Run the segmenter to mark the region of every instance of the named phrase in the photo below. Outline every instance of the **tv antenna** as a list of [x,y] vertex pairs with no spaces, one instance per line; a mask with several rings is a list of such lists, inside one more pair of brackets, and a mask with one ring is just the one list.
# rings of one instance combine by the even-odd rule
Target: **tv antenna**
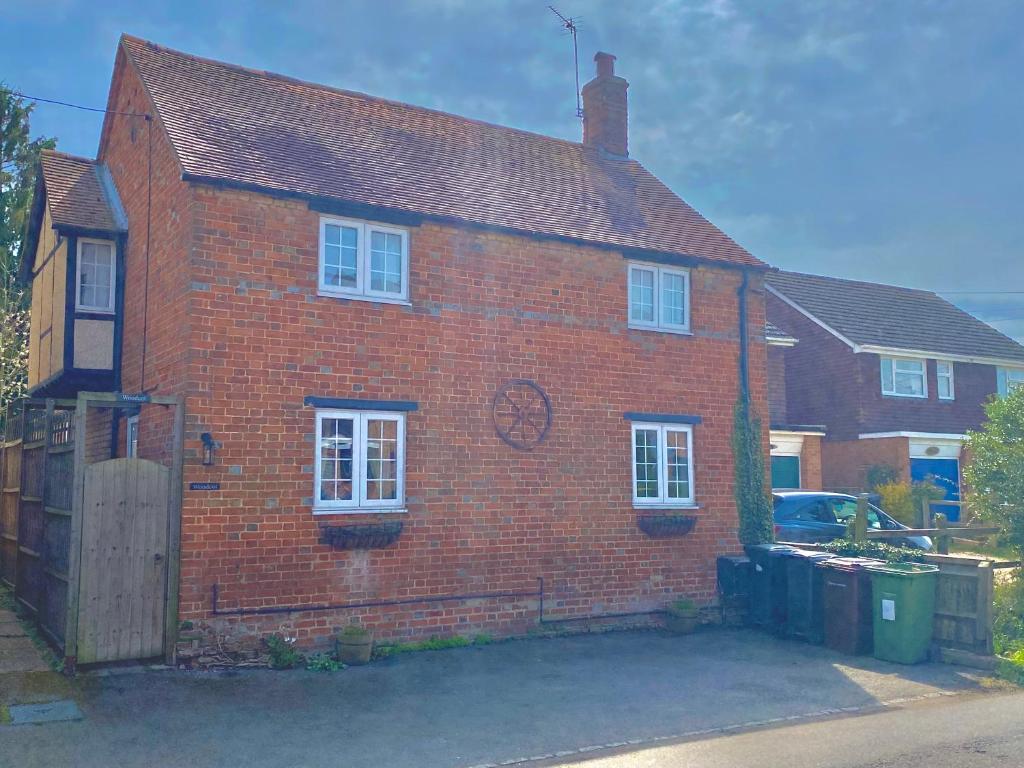
[[553,6],[548,6],[551,11],[559,18],[563,27],[571,34],[573,42],[576,94],[576,117],[583,120],[584,114],[580,99],[578,48],[577,43],[578,17],[566,17]]

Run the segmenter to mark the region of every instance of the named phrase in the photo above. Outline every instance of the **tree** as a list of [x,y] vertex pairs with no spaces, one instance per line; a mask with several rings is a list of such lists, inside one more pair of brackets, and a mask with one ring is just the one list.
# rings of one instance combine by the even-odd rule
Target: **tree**
[[0,329],[0,426],[5,415],[7,404],[24,395],[27,382],[29,314],[29,291],[17,283],[18,258],[33,195],[37,162],[41,150],[54,147],[56,142],[51,138],[30,139],[30,116],[34,106],[0,84],[0,315],[3,319]]
[[1005,397],[993,399],[985,406],[986,420],[979,432],[969,432],[965,446],[970,460],[964,471],[965,480],[969,487],[968,500],[970,508],[1002,529],[1002,539],[1024,557],[1024,387],[1017,387]]

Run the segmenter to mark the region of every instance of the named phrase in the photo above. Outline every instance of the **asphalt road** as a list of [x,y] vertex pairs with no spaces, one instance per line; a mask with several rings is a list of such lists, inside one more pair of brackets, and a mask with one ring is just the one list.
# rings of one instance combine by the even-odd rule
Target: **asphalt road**
[[993,766],[1012,768],[1024,765],[1024,691],[1004,694],[970,695],[944,698],[857,716],[813,721],[787,727],[763,729],[710,739],[631,750],[570,763],[548,763],[583,768],[732,768],[743,766],[802,768],[979,768]]

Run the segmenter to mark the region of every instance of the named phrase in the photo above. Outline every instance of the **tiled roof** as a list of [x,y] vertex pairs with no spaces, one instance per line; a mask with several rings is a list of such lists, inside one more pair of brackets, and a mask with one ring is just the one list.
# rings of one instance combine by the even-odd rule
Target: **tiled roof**
[[1024,346],[933,293],[928,291],[821,276],[780,271],[767,274],[768,285],[805,311],[855,344],[951,355],[972,356],[1024,362]]
[[116,209],[118,204],[109,200],[101,176],[106,171],[91,160],[45,149],[41,154],[40,161],[49,210],[54,225],[116,232],[125,228],[118,223]]
[[584,145],[200,58],[127,36],[121,42],[153,99],[187,177],[225,182],[314,198],[328,198],[617,247],[653,250],[736,264],[758,266],[762,263],[716,228],[634,160],[612,158]]

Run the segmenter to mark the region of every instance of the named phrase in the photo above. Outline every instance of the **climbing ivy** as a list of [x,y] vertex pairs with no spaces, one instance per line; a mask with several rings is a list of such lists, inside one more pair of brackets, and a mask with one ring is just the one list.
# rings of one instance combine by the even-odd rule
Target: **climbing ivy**
[[765,486],[765,467],[760,418],[756,414],[745,397],[741,395],[735,407],[732,445],[734,457],[735,495],[739,519],[739,540],[744,545],[771,543],[774,539],[773,509],[768,491]]

